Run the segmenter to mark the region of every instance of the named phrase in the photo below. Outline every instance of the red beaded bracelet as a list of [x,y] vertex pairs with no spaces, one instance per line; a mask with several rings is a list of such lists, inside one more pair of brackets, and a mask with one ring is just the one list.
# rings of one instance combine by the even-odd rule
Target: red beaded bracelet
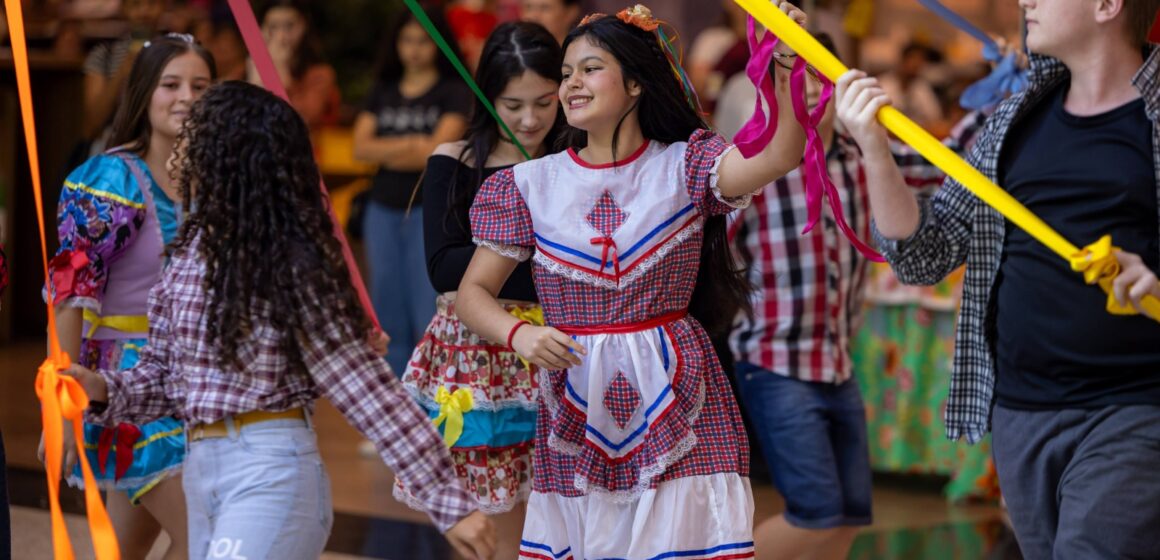
[[511,329],[507,338],[507,347],[514,350],[512,344],[514,336],[518,330],[522,326],[530,324],[527,320],[521,320],[514,325]]

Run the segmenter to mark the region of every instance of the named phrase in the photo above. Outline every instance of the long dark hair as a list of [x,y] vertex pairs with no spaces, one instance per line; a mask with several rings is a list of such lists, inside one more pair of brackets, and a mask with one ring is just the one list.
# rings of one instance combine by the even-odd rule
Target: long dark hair
[[[380,85],[398,82],[402,77],[404,71],[398,49],[399,37],[404,26],[410,23],[418,21],[410,10],[404,8],[390,27],[382,42],[380,49],[378,68],[376,75]],[[449,25],[441,10],[437,8],[425,8],[424,12],[435,28],[444,38],[457,58],[462,59],[461,55]],[[449,58],[437,52],[436,57],[436,67],[441,79],[446,79],[455,75],[456,71]]]
[[259,24],[263,24],[269,11],[276,8],[287,8],[296,11],[305,23],[305,29],[302,38],[295,50],[290,70],[293,79],[298,80],[302,78],[310,67],[323,62],[322,51],[318,38],[315,34],[308,3],[303,0],[270,0],[263,4],[257,17]]
[[[610,53],[619,63],[626,87],[634,80],[641,88],[635,108],[643,136],[647,139],[668,144],[687,141],[696,130],[709,128],[695,108],[689,103],[654,34],[614,17],[600,17],[572,30],[564,42],[565,51],[572,42],[583,38]],[[706,218],[699,270],[689,312],[711,333],[718,334],[729,328],[739,311],[750,311],[749,293],[751,289],[741,268],[736,265],[727,238],[727,225],[725,215]],[[564,146],[578,149],[587,145],[587,132],[569,126],[564,135]],[[616,160],[618,132],[630,111],[618,123],[613,135],[613,159]]]
[[192,109],[179,138],[177,182],[186,208],[195,209],[182,227],[171,249],[178,253],[194,244],[206,267],[202,285],[209,297],[206,314],[208,342],[217,347],[220,366],[242,367],[237,356],[240,342],[254,334],[255,320],[269,320],[280,339],[280,346],[294,368],[302,365],[300,346],[307,337],[325,341],[332,349],[345,342],[365,337],[371,325],[357,298],[327,209],[329,204],[319,189],[320,176],[306,124],[289,104],[260,87],[234,80],[211,87]]
[[132,67],[112,123],[109,146],[125,146],[128,151],[143,156],[148,150],[152,133],[152,128],[148,114],[152,97],[169,62],[181,55],[192,52],[204,60],[210,71],[211,80],[216,79],[216,65],[212,55],[188,35],[168,34],[151,39],[137,56]]
[[[510,22],[499,25],[488,38],[484,46],[475,78],[482,92],[493,104],[510,82],[529,71],[558,84],[561,80],[562,49],[551,34],[539,24],[524,22]],[[474,160],[475,181],[472,189],[456,189],[458,169],[452,180],[452,188],[449,193],[451,213],[456,216],[466,215],[465,209],[470,207],[479,185],[483,183],[486,160],[501,139],[507,140],[490,113],[480,100],[475,98],[468,127],[464,137],[467,143],[459,155],[459,161],[466,162],[470,153]],[[557,118],[545,138],[540,153],[528,154],[537,158],[557,142],[564,123],[562,111],[557,110]],[[469,224],[459,223],[463,231],[469,231]]]

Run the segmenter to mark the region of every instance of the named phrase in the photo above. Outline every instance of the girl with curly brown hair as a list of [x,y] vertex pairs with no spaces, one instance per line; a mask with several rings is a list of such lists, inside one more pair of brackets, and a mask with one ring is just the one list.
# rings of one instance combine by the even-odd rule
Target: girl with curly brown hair
[[440,436],[365,338],[371,325],[355,294],[330,219],[306,125],[289,104],[258,87],[242,82],[229,82],[213,87],[190,113],[170,166],[188,208],[194,209],[170,249],[170,265],[149,299],[150,342],[136,367],[117,375],[77,367],[72,370],[95,402],[88,415],[93,422],[141,421],[172,413],[184,420],[190,442],[184,481],[189,511],[190,557],[314,559],[322,552],[333,520],[329,484],[311,421],[314,400],[325,395],[377,448],[453,546],[467,558],[491,558],[494,548],[494,530],[461,486]]

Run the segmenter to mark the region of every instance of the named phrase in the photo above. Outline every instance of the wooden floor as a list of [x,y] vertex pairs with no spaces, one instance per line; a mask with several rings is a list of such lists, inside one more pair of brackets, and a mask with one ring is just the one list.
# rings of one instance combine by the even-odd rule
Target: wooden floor
[[[336,552],[331,558],[360,557],[439,560],[440,547],[425,541],[440,538],[423,515],[410,509],[391,498],[392,475],[377,457],[367,457],[358,452],[360,437],[331,405],[320,401],[315,417],[321,450],[332,481],[337,523],[328,549]],[[895,478],[887,483],[877,483],[874,492],[874,523],[863,531],[851,557],[880,558],[947,558],[1008,558],[1000,510],[993,505],[952,505],[929,484],[914,484]],[[39,436],[39,409],[32,385],[44,352],[42,344],[20,343],[0,348],[0,428],[4,436],[9,469],[14,472],[12,485],[25,484],[31,488],[14,488],[13,495],[28,496],[44,478],[35,454]],[[27,507],[14,508],[16,559],[49,558],[48,518],[40,503],[20,503],[14,497],[14,504]],[[756,516],[759,521],[780,513],[783,503],[775,490],[767,484],[754,481]],[[419,543],[414,550],[399,549],[399,540]]]

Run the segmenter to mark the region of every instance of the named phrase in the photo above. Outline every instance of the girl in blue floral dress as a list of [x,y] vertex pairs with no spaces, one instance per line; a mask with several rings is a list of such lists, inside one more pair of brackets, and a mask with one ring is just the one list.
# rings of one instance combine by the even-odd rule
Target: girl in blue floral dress
[[[163,250],[176,233],[180,211],[171,190],[167,166],[176,136],[192,103],[210,86],[215,74],[212,57],[188,36],[172,34],[147,42],[135,62],[113,124],[112,149],[85,162],[67,177],[58,206],[58,232],[60,248],[50,265],[50,294],[58,309],[58,332],[61,345],[80,365],[95,369],[126,369],[134,365],[147,340],[146,295],[159,278],[164,263]],[[107,427],[84,425],[85,448],[99,485],[108,492],[108,506],[124,558],[143,558],[152,548],[160,528],[166,530],[172,542],[167,558],[185,558],[187,551],[185,503],[179,475],[185,452],[185,438],[181,422],[172,417],[147,424]],[[72,441],[65,441],[65,467],[70,485],[83,485]]]

